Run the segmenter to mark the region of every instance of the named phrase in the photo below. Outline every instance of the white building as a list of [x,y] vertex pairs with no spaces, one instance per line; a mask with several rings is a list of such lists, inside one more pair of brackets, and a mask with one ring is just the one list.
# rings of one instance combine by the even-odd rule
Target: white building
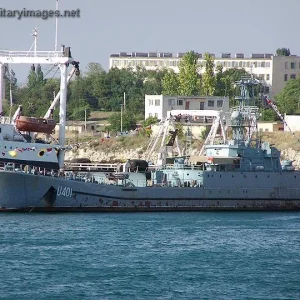
[[176,96],[154,95],[145,95],[145,119],[152,117],[156,117],[160,120],[167,117],[167,112],[173,110],[214,110],[228,112],[229,110],[229,97],[207,96],[189,96],[191,97],[183,96]]
[[[298,78],[300,75],[300,56],[290,55],[292,56],[275,56],[272,54],[252,54],[248,57],[241,53],[233,55],[229,53],[222,53],[219,58],[212,54],[215,58],[215,66],[222,65],[224,71],[231,68],[244,68],[247,72],[252,73],[260,78],[264,83],[266,87],[265,93],[269,93],[270,97],[274,97],[285,85],[288,80]],[[168,68],[172,69],[176,72],[179,72],[179,62],[184,53],[178,53],[174,56],[172,53],[154,52],[142,53],[134,52],[130,53],[122,52],[120,54],[111,54],[109,61],[109,67],[125,68],[130,67],[135,68],[138,66],[142,66],[149,70]],[[204,60],[200,53],[199,64],[203,66]],[[202,67],[200,73],[204,72],[206,68]]]
[[300,116],[298,115],[286,115],[285,114],[284,119],[286,123],[285,125],[284,123],[284,131],[288,131],[289,133],[289,128],[290,128],[292,132],[299,131],[300,131]]

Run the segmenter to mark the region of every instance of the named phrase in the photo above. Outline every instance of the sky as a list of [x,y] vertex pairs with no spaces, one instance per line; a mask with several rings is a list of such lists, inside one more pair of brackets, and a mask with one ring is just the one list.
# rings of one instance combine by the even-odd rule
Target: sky
[[[64,44],[70,46],[73,58],[80,62],[81,68],[84,72],[89,62],[95,62],[101,64],[104,69],[108,71],[110,54],[122,52],[149,52],[153,51],[177,53],[193,50],[200,53],[209,52],[218,56],[222,53],[244,53],[248,56],[252,53],[275,53],[277,48],[285,47],[290,48],[292,54],[300,54],[300,41],[298,29],[298,18],[300,10],[300,0],[281,1],[277,0],[181,0],[150,0],[146,1],[136,0],[58,0],[59,10],[80,10],[80,17],[58,19],[58,45]],[[55,17],[44,20],[40,18],[16,18],[0,17],[0,50],[29,50],[33,42],[32,31],[36,26],[38,30],[38,39],[37,46],[38,50],[54,50],[55,44]],[[55,9],[56,0],[1,0],[0,7],[7,10],[46,10]],[[29,66],[13,65],[19,82],[26,82]],[[49,69],[46,65],[43,70]]]

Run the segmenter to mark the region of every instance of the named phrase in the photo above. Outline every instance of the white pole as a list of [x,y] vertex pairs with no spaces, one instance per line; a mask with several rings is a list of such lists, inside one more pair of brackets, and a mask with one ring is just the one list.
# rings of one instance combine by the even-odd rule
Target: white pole
[[123,126],[122,121],[123,123],[122,116],[123,110],[123,106],[121,103],[121,134],[123,131]]
[[[59,117],[60,121],[59,126],[59,144],[62,149],[65,145],[65,135],[66,115],[66,109],[67,89],[67,68],[66,64],[60,64],[61,77],[60,86],[60,108]],[[64,150],[60,150],[59,153],[59,167],[63,169],[64,163]]]
[[2,113],[2,102],[5,96],[5,84],[4,77],[5,69],[5,65],[1,63],[0,64],[0,113]]
[[85,107],[85,132],[86,134],[87,124],[87,112]]
[[37,48],[37,29],[35,28],[33,33],[34,39],[34,56],[36,56]]
[[126,105],[126,93],[124,91],[124,111],[125,113]]
[[[58,18],[56,15],[55,22],[55,51],[57,51],[58,35]],[[58,0],[56,0],[56,11],[58,11]]]

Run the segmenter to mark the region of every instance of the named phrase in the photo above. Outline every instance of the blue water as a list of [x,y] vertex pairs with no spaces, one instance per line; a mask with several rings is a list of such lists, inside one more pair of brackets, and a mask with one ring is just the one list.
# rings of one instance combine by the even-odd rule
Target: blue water
[[113,214],[0,214],[0,299],[300,299],[300,213],[257,213],[227,212],[211,213],[135,213]]

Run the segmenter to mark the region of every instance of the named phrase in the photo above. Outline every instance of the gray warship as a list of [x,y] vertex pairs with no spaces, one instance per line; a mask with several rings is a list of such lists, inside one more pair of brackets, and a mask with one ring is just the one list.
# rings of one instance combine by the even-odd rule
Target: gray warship
[[[0,172],[0,211],[5,212],[9,211],[24,212],[114,212],[191,211],[220,211],[228,210],[233,211],[256,210],[300,210],[300,172],[294,169],[291,161],[280,161],[280,151],[261,140],[257,129],[258,107],[252,104],[253,91],[258,81],[252,78],[245,78],[236,83],[241,89],[241,95],[238,99],[240,104],[232,108],[228,116],[221,113],[215,119],[200,155],[191,157],[174,157],[170,164],[167,159],[158,167],[150,169],[147,162],[142,160],[129,160],[119,172],[66,172],[62,170],[58,173],[47,171],[39,173],[30,172],[30,168],[24,169],[10,165]],[[60,124],[64,124],[64,114],[61,114]],[[63,146],[58,153],[63,154]],[[66,86],[62,86],[63,90],[65,95]],[[59,163],[64,162],[60,155]],[[66,103],[61,103],[62,109]],[[62,97],[61,102],[66,98]]]

